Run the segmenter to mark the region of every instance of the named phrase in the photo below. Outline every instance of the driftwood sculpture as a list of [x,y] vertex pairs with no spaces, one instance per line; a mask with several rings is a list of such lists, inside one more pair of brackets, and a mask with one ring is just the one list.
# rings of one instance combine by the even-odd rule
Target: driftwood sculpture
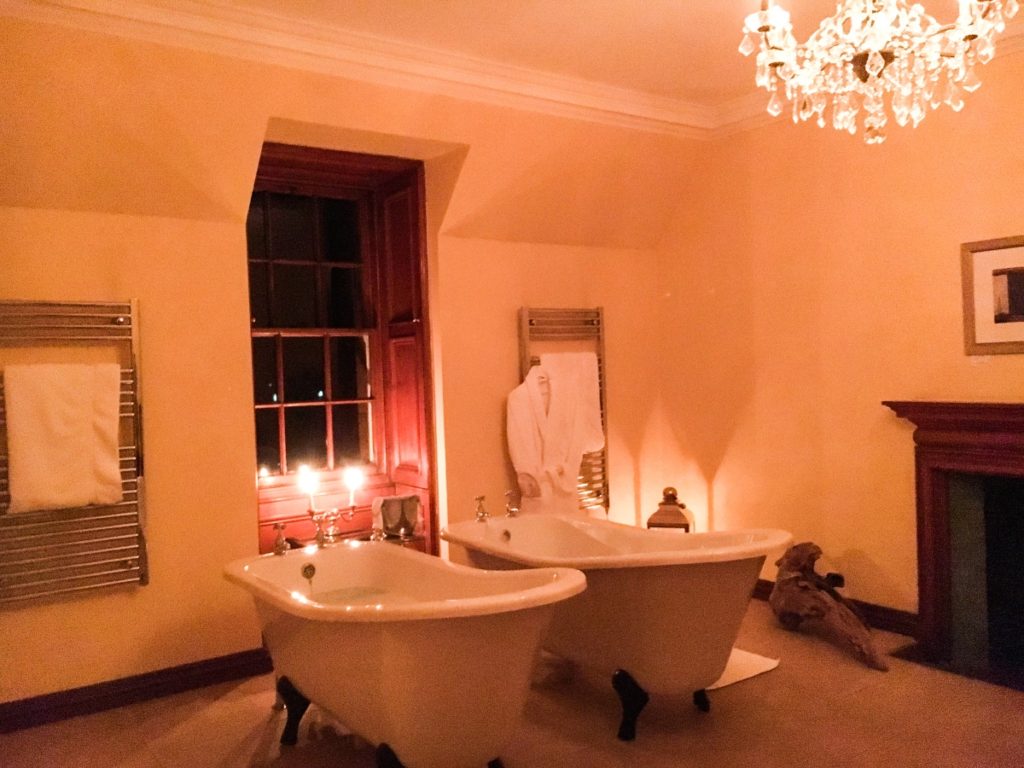
[[783,627],[793,631],[804,629],[824,637],[851,652],[860,660],[872,668],[884,671],[889,668],[872,641],[869,628],[854,604],[840,594],[836,588],[843,586],[843,576],[833,573],[822,576],[815,572],[815,563],[822,554],[821,548],[809,541],[790,547],[776,564],[779,568],[775,584],[769,598],[769,604]]

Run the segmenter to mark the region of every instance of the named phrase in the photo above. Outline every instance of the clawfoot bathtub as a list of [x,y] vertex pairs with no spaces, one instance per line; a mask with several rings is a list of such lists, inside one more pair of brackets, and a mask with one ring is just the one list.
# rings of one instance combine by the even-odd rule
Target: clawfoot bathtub
[[311,700],[363,738],[377,746],[377,763],[382,768],[476,768],[500,766],[498,756],[510,737],[526,699],[531,667],[556,603],[585,589],[585,578],[579,571],[557,568],[511,573],[486,573],[383,542],[348,542],[321,549],[310,548],[238,561],[225,566],[225,577],[252,593],[289,717],[281,743],[295,743],[299,721]]
[[636,719],[652,694],[692,694],[694,703],[705,712],[711,707],[705,690],[722,675],[767,552],[786,547],[792,538],[788,532],[772,529],[755,529],[691,534],[667,529],[647,530],[600,520],[549,515],[512,516],[453,524],[441,532],[442,538],[465,547],[471,562],[480,568],[571,567],[586,572],[587,592],[557,606],[543,647],[585,669],[610,679],[623,708],[618,738],[631,741],[635,736]]

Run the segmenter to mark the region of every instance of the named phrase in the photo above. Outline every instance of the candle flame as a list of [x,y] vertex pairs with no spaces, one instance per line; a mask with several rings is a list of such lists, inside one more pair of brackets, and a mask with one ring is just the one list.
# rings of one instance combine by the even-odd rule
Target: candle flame
[[351,466],[343,468],[342,479],[345,486],[352,492],[362,487],[365,481],[365,476],[363,471],[358,467]]
[[304,464],[299,466],[297,480],[298,486],[302,492],[306,495],[312,496],[318,490],[319,484],[319,480],[317,476],[307,465]]

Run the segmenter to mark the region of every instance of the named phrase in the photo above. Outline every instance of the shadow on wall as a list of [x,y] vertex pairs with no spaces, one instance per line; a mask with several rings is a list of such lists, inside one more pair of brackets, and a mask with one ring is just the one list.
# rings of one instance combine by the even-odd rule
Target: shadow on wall
[[887,574],[894,570],[892,563],[881,563],[861,549],[848,549],[839,554],[834,554],[830,559],[827,551],[822,559],[823,568],[846,575],[857,574],[855,579],[848,578],[845,591],[847,596],[855,598],[861,595],[899,595],[899,605],[915,606],[918,598],[916,585],[898,581]]
[[726,218],[718,214],[726,200],[748,200],[753,183],[750,168],[737,168],[734,173],[704,173],[709,182],[704,195],[684,201],[662,246],[662,321],[661,390],[672,416],[670,426],[679,450],[699,467],[705,481],[708,527],[715,528],[714,482],[740,422],[755,394],[754,279],[750,250],[753,237],[749,217],[742,214]]

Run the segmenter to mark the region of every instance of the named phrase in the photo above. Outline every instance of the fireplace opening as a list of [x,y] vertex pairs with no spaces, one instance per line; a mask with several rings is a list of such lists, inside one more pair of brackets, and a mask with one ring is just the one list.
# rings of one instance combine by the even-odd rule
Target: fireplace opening
[[949,507],[951,558],[951,613],[950,660],[952,668],[968,674],[1007,674],[1024,677],[1024,567],[1020,564],[1024,549],[1024,478],[952,473],[949,478]]
[[987,597],[989,620],[990,662],[995,666],[1024,667],[1024,566],[1021,561],[1024,550],[1024,480],[1017,478],[990,477],[985,480],[985,501]]

